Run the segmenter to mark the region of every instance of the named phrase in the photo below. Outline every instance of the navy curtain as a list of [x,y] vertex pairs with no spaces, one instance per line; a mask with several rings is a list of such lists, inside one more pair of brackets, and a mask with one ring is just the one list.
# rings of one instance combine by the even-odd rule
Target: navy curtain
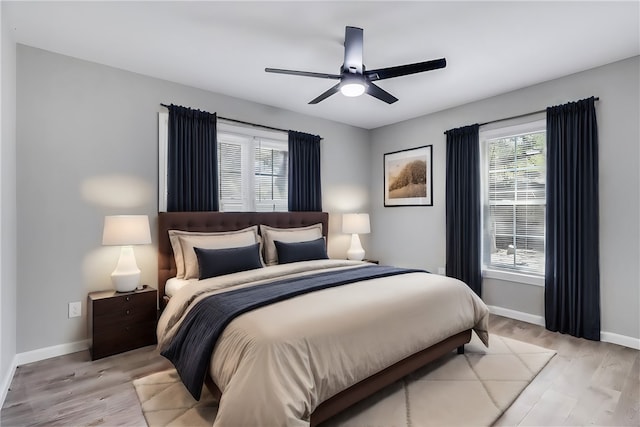
[[218,211],[218,178],[216,114],[174,105],[169,105],[167,180],[167,211]]
[[479,130],[479,125],[476,124],[451,130],[446,132],[446,275],[456,278],[466,283],[477,295],[481,296],[482,275],[481,270],[481,232]]
[[545,317],[547,329],[593,340],[600,340],[599,241],[598,148],[597,125],[595,111],[595,99],[591,98],[547,109],[547,199],[545,287]]
[[289,211],[322,211],[321,177],[320,168],[320,142],[321,138],[318,136],[295,131],[288,131],[289,160],[288,191],[288,199]]

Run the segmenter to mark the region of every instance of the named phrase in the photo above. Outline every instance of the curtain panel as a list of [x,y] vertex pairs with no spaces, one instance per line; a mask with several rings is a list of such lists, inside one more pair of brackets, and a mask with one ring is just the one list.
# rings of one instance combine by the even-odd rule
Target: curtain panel
[[599,266],[599,240],[598,139],[594,97],[585,100],[547,108],[547,201],[545,285],[545,320],[547,329],[593,340],[600,340],[600,289]]
[[218,201],[218,171],[217,148],[216,114],[195,110],[173,104],[169,106],[167,184],[167,211],[215,211],[219,210]]
[[322,211],[321,177],[320,162],[320,136],[289,130],[288,135],[289,161],[288,188],[288,203],[289,211]]
[[482,275],[481,270],[481,230],[479,125],[472,125],[446,131],[446,275],[464,281],[477,295],[481,296]]

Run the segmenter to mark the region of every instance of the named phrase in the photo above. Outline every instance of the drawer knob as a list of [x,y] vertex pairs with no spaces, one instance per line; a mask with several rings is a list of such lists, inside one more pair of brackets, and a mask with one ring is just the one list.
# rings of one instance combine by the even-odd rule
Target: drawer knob
[[128,295],[126,298],[126,301],[130,301],[130,297]]
[[130,310],[128,308],[126,311],[127,316],[128,315],[130,314]]

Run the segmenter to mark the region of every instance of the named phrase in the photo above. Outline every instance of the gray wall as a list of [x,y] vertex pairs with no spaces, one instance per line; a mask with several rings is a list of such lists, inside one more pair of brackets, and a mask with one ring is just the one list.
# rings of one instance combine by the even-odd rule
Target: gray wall
[[[217,113],[222,116],[287,129],[322,135],[323,209],[331,213],[329,249],[330,256],[344,256],[349,243],[348,236],[340,234],[340,211],[369,211],[368,193],[370,182],[369,163],[369,135],[368,131],[267,106],[249,102],[24,46],[17,45],[17,186],[18,239],[17,351],[22,352],[86,339],[86,297],[88,292],[111,287],[109,276],[117,261],[118,247],[100,247],[104,215],[130,213],[150,215],[154,243],[157,206],[157,113],[161,110],[160,103],[173,103]],[[153,245],[135,248],[144,283],[156,284],[156,251]],[[83,317],[67,319],[67,303],[71,301],[83,301]]]
[[[602,311],[603,331],[639,338],[639,204],[638,189],[638,57],[625,61],[379,129],[368,131],[263,105],[240,100],[20,45],[17,50],[17,127],[5,127],[4,120],[13,116],[4,109],[16,99],[16,94],[2,95],[2,221],[2,269],[0,293],[2,338],[0,348],[4,373],[7,355],[86,339],[86,293],[110,287],[109,276],[117,260],[117,248],[100,246],[104,214],[147,213],[151,218],[153,238],[157,205],[157,114],[160,102],[180,104],[247,121],[323,135],[322,150],[323,204],[330,215],[330,256],[344,257],[350,238],[340,233],[340,212],[371,212],[372,234],[362,237],[368,257],[378,258],[384,263],[426,268],[435,271],[445,263],[444,177],[445,153],[444,131],[455,127],[523,113],[593,95],[601,96],[598,104],[601,162]],[[382,159],[384,153],[427,144],[434,144],[434,207],[382,208]],[[484,293],[489,304],[542,316],[542,287],[486,280]],[[144,283],[156,283],[156,254],[154,245],[135,248]],[[83,302],[83,317],[67,320],[67,302]],[[17,295],[16,290],[16,256],[10,253],[16,238],[12,232],[17,213]],[[12,179],[17,180],[17,212],[7,211],[16,195]],[[6,82],[4,69],[12,69],[11,56],[6,63],[3,49],[3,90]]]
[[0,404],[3,400],[4,386],[8,384],[16,353],[16,229],[15,225],[16,215],[16,120],[15,108],[16,104],[16,49],[11,29],[4,21],[6,14],[2,13],[5,5],[0,3],[1,35],[0,104],[0,260]]
[[[371,132],[372,149],[371,154],[372,183],[371,187],[372,255],[387,263],[426,268],[433,271],[445,264],[445,166],[446,145],[443,132],[453,128],[523,114],[595,95],[601,97],[596,107],[599,130],[600,182],[601,292],[602,331],[640,339],[640,251],[639,150],[639,56],[626,60],[455,108],[377,129]],[[384,208],[382,203],[383,181],[382,159],[384,153],[433,143],[434,185],[434,207]],[[483,295],[487,304],[543,317],[543,287],[485,279]]]

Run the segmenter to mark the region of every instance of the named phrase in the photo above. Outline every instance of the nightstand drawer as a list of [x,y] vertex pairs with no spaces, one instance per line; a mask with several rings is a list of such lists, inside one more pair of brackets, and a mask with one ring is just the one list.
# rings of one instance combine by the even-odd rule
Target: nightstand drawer
[[135,307],[148,306],[155,305],[156,295],[154,292],[145,292],[138,294],[134,293],[118,294],[112,297],[99,299],[94,300],[94,312],[96,316],[107,315],[111,315],[115,312],[121,312],[123,313],[128,309]]
[[92,355],[93,359],[104,357],[116,354],[156,343],[155,325],[155,321],[136,324],[129,326],[123,325],[111,328],[104,332],[93,335]]
[[125,307],[115,307],[112,312],[101,314],[94,313],[94,328],[100,328],[112,326],[124,326],[156,320],[157,315],[157,311],[155,307],[148,304],[142,306],[138,305]]

